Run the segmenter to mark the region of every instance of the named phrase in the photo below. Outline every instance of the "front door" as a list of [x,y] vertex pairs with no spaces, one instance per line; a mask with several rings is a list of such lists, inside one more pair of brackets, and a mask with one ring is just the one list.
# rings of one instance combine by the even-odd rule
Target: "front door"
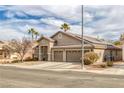
[[47,54],[48,50],[48,47],[46,46],[41,46],[41,51],[42,57],[42,61],[47,61],[48,59],[48,52]]

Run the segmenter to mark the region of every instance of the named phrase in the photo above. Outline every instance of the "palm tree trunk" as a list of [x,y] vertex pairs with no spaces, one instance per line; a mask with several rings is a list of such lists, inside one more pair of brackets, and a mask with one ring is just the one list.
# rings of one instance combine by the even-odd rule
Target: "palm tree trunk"
[[33,32],[32,34],[32,42],[33,40]]

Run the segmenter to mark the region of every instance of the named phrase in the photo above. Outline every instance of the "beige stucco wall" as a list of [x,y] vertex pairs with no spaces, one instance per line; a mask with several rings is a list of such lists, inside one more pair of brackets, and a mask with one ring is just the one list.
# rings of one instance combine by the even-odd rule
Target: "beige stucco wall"
[[[120,50],[110,50],[98,49],[94,49],[94,52],[98,54],[100,58],[99,59],[97,62],[103,62],[106,54],[109,58],[110,54],[110,51],[112,51],[112,56],[114,57],[114,61],[118,61],[122,59],[122,51]],[[117,53],[117,54],[116,55],[116,53]]]
[[47,53],[48,51],[47,55],[48,53],[48,61],[51,61],[51,48],[53,47],[54,43],[55,42],[50,42],[50,41],[44,38],[39,42],[39,46],[37,50],[38,51],[39,59],[40,60],[42,59],[39,57],[42,57],[41,54],[42,51],[40,50],[41,46],[47,46],[48,48]]
[[103,62],[104,54],[104,49],[94,49],[93,51],[98,54],[99,58],[97,62]]
[[122,50],[120,50],[120,52],[119,50],[117,54],[120,61],[121,59],[122,61],[122,56],[123,58],[122,54]]
[[93,44],[94,47],[98,49],[104,49],[108,47],[106,45],[98,44]]
[[105,50],[105,55],[110,55],[110,51],[112,51],[112,56],[114,56],[114,59],[118,61],[121,60],[122,60],[122,51],[120,50]]
[[[62,33],[59,33],[52,38],[57,41],[57,46],[71,45],[77,45],[81,44],[81,41],[74,38],[66,35]],[[62,36],[63,37],[59,38],[60,34]]]
[[38,43],[42,46],[49,46],[49,41],[47,39],[43,39]]

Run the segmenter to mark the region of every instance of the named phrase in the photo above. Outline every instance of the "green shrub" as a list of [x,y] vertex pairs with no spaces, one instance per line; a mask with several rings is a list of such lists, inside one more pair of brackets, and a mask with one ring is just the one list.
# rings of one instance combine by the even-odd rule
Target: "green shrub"
[[21,61],[19,60],[15,60],[11,61],[11,63],[19,63]]
[[84,59],[84,63],[87,65],[95,63],[99,58],[100,57],[96,54],[98,53],[91,52],[87,52],[86,54],[85,52]]
[[100,67],[105,68],[108,66],[105,64],[100,64]]
[[85,65],[89,65],[92,64],[92,61],[88,59],[84,58],[84,63]]
[[35,58],[28,57],[23,61],[38,61],[38,58],[34,57]]
[[38,61],[38,58],[34,57],[33,60],[34,61]]
[[26,57],[28,58],[24,59],[24,61],[32,61],[34,60],[30,57]]
[[113,66],[113,62],[112,61],[108,61],[106,64],[108,65],[106,66],[112,67]]

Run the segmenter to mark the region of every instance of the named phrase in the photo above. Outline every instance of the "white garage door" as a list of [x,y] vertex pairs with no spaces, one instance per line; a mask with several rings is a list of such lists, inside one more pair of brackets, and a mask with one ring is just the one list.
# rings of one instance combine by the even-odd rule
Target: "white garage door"
[[80,62],[81,60],[81,51],[80,50],[78,51],[66,51],[66,61],[69,62]]
[[63,60],[63,51],[54,51],[54,61],[57,62],[62,62]]

